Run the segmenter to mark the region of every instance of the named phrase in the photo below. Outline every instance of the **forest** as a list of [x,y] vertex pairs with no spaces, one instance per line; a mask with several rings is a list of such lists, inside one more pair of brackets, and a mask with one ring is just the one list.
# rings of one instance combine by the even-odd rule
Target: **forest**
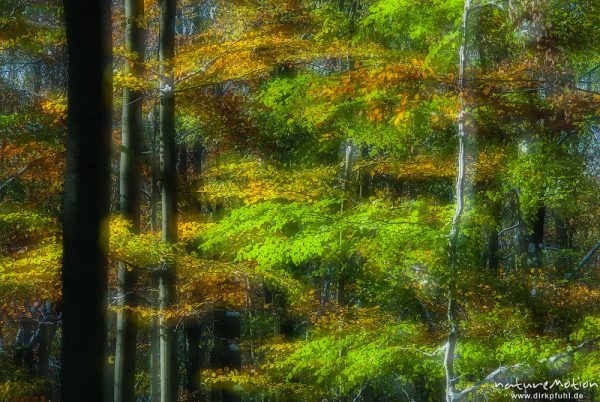
[[0,401],[127,402],[268,402],[428,402],[600,399],[600,0],[1,0],[0,5]]

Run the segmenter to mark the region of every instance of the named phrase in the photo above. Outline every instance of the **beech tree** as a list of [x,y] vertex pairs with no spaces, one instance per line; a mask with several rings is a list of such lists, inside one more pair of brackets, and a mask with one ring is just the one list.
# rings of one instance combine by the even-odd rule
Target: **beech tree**
[[107,267],[111,130],[112,97],[110,19],[110,2],[103,0],[82,3],[68,0],[64,2],[69,68],[67,134],[67,163],[65,177],[63,237],[62,299],[61,308],[62,314],[61,397],[63,401],[104,401],[103,370],[105,360]]
[[[173,67],[175,52],[175,22],[176,4],[175,0],[160,0],[160,9],[159,48],[160,76],[159,84],[160,98],[159,116],[160,138],[160,173],[162,212],[162,240],[174,244],[177,240],[176,157],[175,126],[175,91],[173,73]],[[175,299],[175,267],[172,263],[164,261],[159,268],[158,281],[159,306],[161,314],[160,319],[160,382],[161,402],[173,402],[177,400],[177,350],[173,318],[169,317],[168,309],[173,306]]]
[[[142,119],[142,108],[143,98],[142,91],[123,88],[122,133],[120,167],[120,208],[122,217],[131,222],[131,231],[136,234],[140,232],[141,154],[143,124]],[[125,262],[119,264],[118,282],[118,293],[117,332],[115,358],[114,402],[131,401],[135,399],[135,381],[137,325],[135,315],[130,311],[138,305],[135,287],[138,275],[137,267],[128,266]],[[125,35],[126,47],[129,54],[124,69],[125,76],[130,74],[136,79],[142,79],[145,48],[144,43],[144,0],[127,0],[125,4]]]

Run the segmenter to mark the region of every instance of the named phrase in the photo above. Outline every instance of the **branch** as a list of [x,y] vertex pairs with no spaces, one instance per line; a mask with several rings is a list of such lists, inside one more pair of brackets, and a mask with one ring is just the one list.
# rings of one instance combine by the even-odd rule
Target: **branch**
[[583,258],[577,265],[575,269],[566,275],[566,279],[571,279],[575,277],[579,272],[592,258],[595,254],[600,248],[600,241],[596,243],[596,244]]
[[481,386],[496,380],[500,376],[504,374],[513,369],[522,367],[521,363],[511,366],[502,366],[498,368],[492,372],[481,381],[473,385],[458,393],[455,393],[454,396],[453,401],[459,401],[472,392],[476,391]]
[[576,346],[568,349],[566,352],[556,355],[552,356],[549,358],[540,360],[540,362],[546,362],[553,363],[558,361],[563,358],[568,357],[580,350],[593,343],[600,341],[600,336],[587,340]]
[[519,226],[519,223],[517,223],[507,228],[503,229],[499,232],[498,233],[498,238],[506,232],[516,228]]
[[0,185],[0,193],[1,195],[2,191],[16,179],[25,173],[32,165],[35,161],[18,170],[15,174]]
[[209,69],[222,57],[229,52],[232,47],[242,39],[239,37],[226,47],[224,51],[217,55],[212,59],[210,60],[204,65],[195,71],[181,77],[175,81],[175,84],[179,84],[179,83],[189,79],[205,72]]
[[[514,369],[525,368],[528,366],[519,363],[511,366],[501,366],[489,374],[482,380],[458,393],[454,393],[453,401],[457,402],[463,399],[464,397],[480,388],[481,386],[496,380],[502,375]],[[600,336],[587,340],[574,347],[569,347],[567,351],[547,358],[538,360],[539,363],[554,363],[563,358],[568,357],[579,351],[587,346],[596,342],[600,341]]]

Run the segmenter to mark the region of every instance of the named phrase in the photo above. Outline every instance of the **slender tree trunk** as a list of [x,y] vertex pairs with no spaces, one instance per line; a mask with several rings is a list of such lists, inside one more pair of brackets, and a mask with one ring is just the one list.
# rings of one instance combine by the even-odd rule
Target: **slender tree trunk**
[[[241,349],[237,343],[241,333],[241,316],[240,312],[227,310],[216,310],[214,313],[214,346],[211,365],[212,369],[220,369],[241,370]],[[233,389],[234,384],[230,382],[215,385],[211,394],[211,401],[216,402],[237,402],[241,401],[241,395]]]
[[274,336],[281,336],[287,340],[292,340],[295,335],[295,321],[293,317],[291,317],[287,310],[288,303],[285,296],[279,291],[270,289],[266,282],[263,286],[263,296],[264,304],[267,304],[271,305],[278,310],[276,313],[274,329]]
[[69,58],[67,160],[64,197],[62,296],[62,329],[61,400],[65,402],[100,402],[104,400],[103,370],[105,363],[106,331],[106,310],[108,230],[112,98],[111,39],[110,0],[90,0],[83,2],[75,0],[64,0],[67,45]]
[[[201,390],[200,371],[201,367],[200,347],[201,330],[200,321],[195,317],[189,317],[184,325],[185,347],[185,363],[186,375],[185,388],[192,400],[196,400],[200,397],[199,392]],[[188,183],[188,152],[187,145],[183,142],[179,145],[178,160],[178,169],[179,175],[183,183]],[[191,157],[192,163],[196,162]],[[196,165],[193,169],[196,170]]]
[[487,247],[486,264],[488,269],[492,271],[497,271],[499,268],[499,235],[498,237],[499,229],[498,222],[500,221],[501,203],[498,201],[493,201],[491,206],[493,218],[494,221],[487,235]]
[[15,344],[16,346],[14,356],[14,365],[25,370],[29,364],[28,348],[34,333],[34,320],[28,315],[32,312],[27,307],[28,313],[22,314],[19,320],[19,328],[16,335]]
[[[123,92],[122,137],[120,168],[120,208],[122,217],[132,223],[132,233],[140,233],[140,167],[142,132],[142,92],[125,88]],[[119,264],[117,294],[119,307],[116,319],[116,342],[114,376],[114,402],[134,401],[135,397],[135,373],[137,326],[133,312],[129,308],[136,307],[138,302],[135,292],[135,286],[137,282],[137,271],[123,262]],[[126,27],[125,36],[127,50],[133,59],[125,63],[125,74],[129,73],[138,78],[142,77],[144,50],[144,32],[142,26],[144,14],[144,0],[125,0]]]
[[464,5],[461,29],[461,44],[459,52],[459,105],[458,128],[459,149],[457,163],[458,167],[456,181],[456,206],[449,236],[449,255],[450,269],[448,283],[448,301],[447,314],[449,330],[444,359],[444,363],[446,382],[446,402],[453,402],[455,398],[456,382],[454,367],[455,352],[459,334],[459,324],[457,314],[456,292],[457,288],[457,267],[458,247],[462,216],[464,209],[464,194],[466,186],[466,153],[468,134],[466,123],[468,112],[464,99],[465,81],[465,69],[467,61],[467,25],[470,8],[470,0],[465,0]]
[[[358,194],[359,198],[364,199],[368,199],[370,195],[370,179],[368,169],[363,167],[359,171],[359,187]],[[363,145],[360,152],[362,160],[366,160],[369,154],[368,145]]]
[[196,193],[197,207],[199,212],[202,212],[204,208],[204,203],[205,199],[203,191],[204,187],[203,169],[204,165],[204,158],[206,150],[201,141],[202,140],[197,140],[193,147],[191,162],[196,181],[194,187],[198,193]]
[[[349,184],[351,177],[351,169],[353,148],[352,144],[349,140],[345,145],[344,154],[344,165],[342,175],[342,191],[343,197],[340,206],[340,212],[344,212],[348,205],[347,201],[349,190]],[[347,267],[340,267],[340,271],[337,280],[336,302],[341,305],[345,305],[347,302],[345,289],[348,273],[343,269]],[[340,261],[347,261],[348,259],[345,255],[345,249],[344,232],[340,230],[339,237],[339,245]]]
[[[175,48],[175,22],[176,0],[160,0],[160,7],[161,12],[160,21],[159,53],[160,69],[160,105],[159,120],[161,144],[160,162],[161,166],[162,202],[162,237],[165,242],[173,243],[177,242],[177,234],[176,167],[175,118],[175,109],[173,67]],[[175,266],[168,262],[163,262],[158,279],[160,315],[160,368],[161,402],[173,402],[177,400],[177,367],[175,325],[172,318],[167,318],[164,313],[174,304],[175,294]]]
[[152,119],[152,130],[151,153],[151,187],[150,210],[151,231],[159,231],[157,215],[157,210],[160,199],[160,192],[159,183],[160,169],[158,145],[159,135],[159,109],[158,104],[155,103],[151,117]]
[[538,209],[534,218],[531,223],[531,227],[526,237],[527,241],[528,265],[536,268],[542,266],[542,251],[544,244],[544,236],[545,222],[546,208],[543,206]]
[[178,168],[179,174],[183,182],[185,183],[187,182],[188,160],[188,156],[187,143],[183,142],[179,144],[178,151]]
[[[160,321],[157,315],[153,315],[151,319],[150,338],[150,378],[151,382],[150,387],[151,387],[150,392],[151,392],[150,399],[151,402],[160,402],[161,395],[160,388]],[[152,276],[152,289],[157,290],[158,288],[158,272],[154,272]],[[160,309],[158,297],[158,292],[153,292],[153,300],[155,311]]]
[[45,302],[41,308],[42,314],[39,325],[38,330],[39,343],[38,344],[38,351],[37,372],[40,377],[47,378],[49,375],[49,368],[50,348],[54,333],[53,328],[54,328],[53,317],[52,313],[53,309],[51,302]]
[[557,246],[561,249],[571,249],[571,231],[569,226],[569,220],[560,216],[555,216],[555,223],[557,242]]
[[201,389],[200,372],[201,367],[200,362],[200,351],[199,347],[201,334],[201,328],[197,318],[190,318],[188,322],[185,323],[186,359],[186,389],[193,398],[199,397],[198,393]]
[[[561,216],[556,212],[555,213],[554,221],[555,227],[557,247],[562,250],[569,250],[571,247],[571,232],[570,228],[569,219]],[[563,271],[567,271],[570,264],[570,260],[568,256],[562,253],[561,254],[557,262],[557,266]]]

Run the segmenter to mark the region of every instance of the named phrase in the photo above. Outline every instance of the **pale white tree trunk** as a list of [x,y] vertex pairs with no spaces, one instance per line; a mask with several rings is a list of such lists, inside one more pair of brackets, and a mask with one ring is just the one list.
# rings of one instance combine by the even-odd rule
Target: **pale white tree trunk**
[[464,209],[466,181],[466,167],[467,163],[466,152],[468,133],[466,128],[467,110],[464,94],[465,86],[465,68],[467,64],[467,23],[471,5],[471,0],[465,0],[464,5],[461,28],[461,45],[459,51],[459,66],[458,87],[459,95],[458,129],[459,149],[457,161],[456,194],[456,208],[452,219],[452,223],[449,240],[450,279],[448,285],[448,315],[449,330],[444,359],[444,365],[446,380],[446,401],[451,402],[455,401],[456,387],[456,377],[454,369],[455,352],[458,340],[459,325],[457,315],[456,296],[457,266],[456,261],[461,221]]

